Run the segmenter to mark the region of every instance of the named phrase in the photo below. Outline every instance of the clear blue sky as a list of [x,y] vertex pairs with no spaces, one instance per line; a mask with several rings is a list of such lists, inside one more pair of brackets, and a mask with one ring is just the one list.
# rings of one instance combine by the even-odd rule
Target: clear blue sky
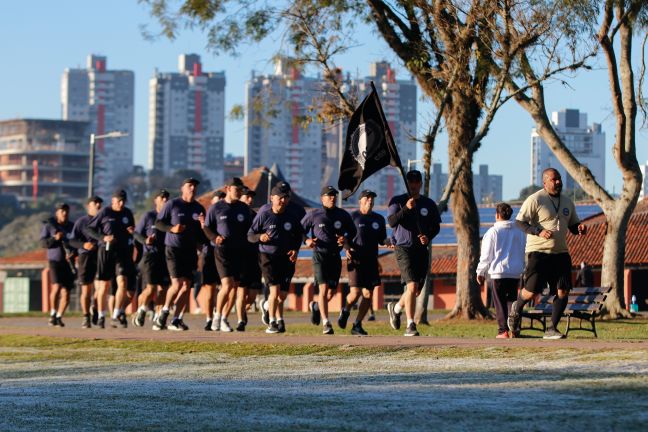
[[[0,56],[3,60],[0,70],[0,119],[17,118],[60,118],[60,79],[65,67],[84,67],[87,55],[93,53],[108,56],[108,69],[127,69],[135,71],[135,164],[146,165],[148,129],[148,81],[156,68],[161,71],[176,71],[178,54],[197,53],[203,57],[203,71],[226,71],[226,112],[235,104],[242,104],[244,100],[244,84],[253,69],[262,72],[271,72],[270,59],[280,46],[280,40],[270,40],[259,46],[243,48],[241,57],[215,56],[205,51],[205,36],[197,32],[185,32],[174,43],[162,38],[151,43],[141,36],[140,26],[153,23],[145,7],[132,0],[61,0],[4,1],[0,7]],[[504,175],[504,199],[516,197],[520,189],[530,183],[530,134],[533,123],[528,115],[512,101],[498,113],[489,134],[475,158],[475,164],[489,164],[491,173]],[[601,122],[607,137],[606,186],[620,191],[621,180],[611,155],[611,145],[614,135],[614,119],[611,113],[606,71],[597,70],[581,74],[570,82],[571,88],[555,83],[548,86],[546,100],[550,111],[574,107],[588,113],[588,123]],[[389,50],[376,36],[367,31],[358,41],[360,46],[340,59],[339,65],[353,74],[367,75],[370,62],[382,59],[390,60],[401,72],[399,77],[405,77],[405,73]],[[226,121],[226,152],[242,155],[244,147],[243,121]],[[430,104],[423,102],[418,105],[420,131],[424,131],[433,117],[433,110]],[[637,134],[638,159],[641,164],[648,160],[648,133],[644,130]],[[445,136],[439,136],[434,158],[443,164],[447,172],[447,145]],[[638,54],[634,66],[638,70]]]

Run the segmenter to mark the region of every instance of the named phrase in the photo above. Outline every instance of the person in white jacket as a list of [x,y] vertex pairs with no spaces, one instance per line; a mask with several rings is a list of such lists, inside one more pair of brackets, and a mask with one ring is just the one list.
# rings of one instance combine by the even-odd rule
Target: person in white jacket
[[526,234],[516,226],[515,222],[510,220],[513,211],[510,205],[506,203],[499,203],[496,207],[496,223],[484,235],[482,239],[480,261],[477,267],[477,281],[480,285],[484,283],[487,272],[492,282],[493,296],[498,324],[498,333],[497,338],[508,338],[509,334],[507,325],[508,313],[511,303],[516,299],[520,278],[523,272],[525,263],[525,250]]

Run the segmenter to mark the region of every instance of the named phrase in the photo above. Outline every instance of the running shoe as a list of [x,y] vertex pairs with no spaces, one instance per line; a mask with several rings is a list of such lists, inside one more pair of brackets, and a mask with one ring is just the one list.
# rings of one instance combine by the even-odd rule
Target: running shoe
[[165,330],[166,328],[166,323],[169,315],[169,311],[162,311],[158,317],[154,322],[152,328],[154,331]]
[[350,312],[345,310],[346,309],[342,309],[339,316],[338,321],[338,325],[341,329],[345,329],[346,328],[348,319],[350,315]]
[[119,323],[122,328],[127,328],[128,326],[128,321],[125,313],[123,311],[118,317]]
[[268,325],[269,325],[269,312],[267,309],[267,300],[265,301],[261,301],[259,302],[261,306],[259,309],[260,313],[261,313],[261,317],[263,324]]
[[543,336],[543,339],[551,340],[564,339],[565,335],[553,327],[548,327]]
[[121,325],[120,324],[119,318],[111,318],[111,327],[116,328],[117,328]]
[[89,314],[85,314],[83,320],[81,328],[91,328],[91,319]]
[[188,331],[189,329],[188,325],[185,324],[182,318],[180,318],[178,324],[179,325],[181,330],[184,331]]
[[146,314],[146,310],[138,310],[136,314],[133,315],[132,322],[134,326],[139,327],[143,327],[145,323]]
[[401,325],[401,313],[396,313],[395,310],[396,303],[392,302],[388,303],[387,308],[389,316],[390,324],[393,329],[396,330],[400,329]]
[[309,308],[311,312],[311,323],[314,325],[319,325],[321,321],[321,316],[319,312],[319,309],[317,301],[313,301],[309,304]]
[[375,321],[376,319],[375,314],[373,313],[371,313],[367,319],[367,321]]
[[280,332],[278,326],[277,322],[273,321],[274,322],[271,322],[265,332],[269,334],[276,334]]
[[181,320],[178,318],[174,318],[171,323],[168,327],[168,330],[175,331],[182,331]]
[[205,324],[204,329],[206,331],[211,331],[212,329],[212,320],[207,320]]
[[97,325],[98,323],[99,316],[98,315],[98,311],[94,304],[91,307],[91,321],[93,325]]
[[104,329],[105,327],[105,317],[99,317],[97,321],[97,326],[100,328]]
[[351,334],[354,335],[358,335],[365,336],[369,334],[363,329],[363,328],[360,322],[357,324],[353,324],[351,331]]
[[233,332],[233,330],[229,324],[227,320],[228,319],[223,318],[221,321],[220,330],[224,332]]
[[277,324],[279,331],[279,333],[285,333],[286,331],[285,323],[283,319],[279,319],[281,320],[278,320]]
[[55,315],[50,315],[50,317],[48,321],[48,325],[51,326],[56,326],[56,324],[57,320]]
[[213,319],[211,328],[213,332],[214,331],[220,331],[221,329],[221,320],[219,319]]
[[56,317],[56,324],[55,322],[54,326],[61,327],[65,327],[65,325],[62,320],[62,317]]
[[332,326],[329,321],[329,323],[326,323],[323,327],[323,334],[328,335],[333,335],[334,333],[333,327]]
[[499,333],[496,337],[496,339],[507,339],[509,338],[509,334],[508,331],[503,331],[505,332]]
[[246,327],[246,323],[243,321],[239,321],[237,325],[236,330],[238,332],[244,332]]
[[412,324],[409,324],[404,334],[404,336],[419,336],[419,332],[417,331],[416,324],[414,323],[410,323]]

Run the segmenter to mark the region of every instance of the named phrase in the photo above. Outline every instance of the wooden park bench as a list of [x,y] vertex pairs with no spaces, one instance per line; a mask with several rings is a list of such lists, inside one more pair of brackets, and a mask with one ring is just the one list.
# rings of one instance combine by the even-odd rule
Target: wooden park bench
[[[607,295],[610,291],[612,287],[580,287],[578,288],[572,288],[568,297],[568,304],[563,315],[567,317],[567,324],[565,335],[572,331],[579,330],[591,332],[597,337],[595,322],[602,308]],[[551,319],[554,297],[546,289],[532,307],[523,311],[522,317],[530,320],[528,327],[522,326],[521,330],[534,330],[545,332],[547,327],[547,319]],[[572,319],[579,319],[579,326],[572,328]],[[583,322],[589,323],[589,327],[584,327]],[[537,322],[539,326],[533,324]]]

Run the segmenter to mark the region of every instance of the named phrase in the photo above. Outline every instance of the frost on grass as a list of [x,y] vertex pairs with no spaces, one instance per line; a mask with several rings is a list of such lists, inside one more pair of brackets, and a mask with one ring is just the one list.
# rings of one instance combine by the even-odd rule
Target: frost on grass
[[524,354],[508,355],[501,351],[486,351],[474,356],[431,355],[424,352],[365,353],[355,356],[310,355],[233,357],[218,353],[164,354],[162,362],[147,353],[133,362],[102,361],[100,356],[93,361],[59,360],[1,362],[0,367],[0,412],[12,414],[0,416],[0,430],[51,429],[89,430],[93,429],[260,430],[465,430],[500,431],[505,423],[508,430],[561,430],[569,427],[578,430],[639,430],[648,419],[648,360],[644,351],[589,353],[568,350],[547,352],[532,350]]

